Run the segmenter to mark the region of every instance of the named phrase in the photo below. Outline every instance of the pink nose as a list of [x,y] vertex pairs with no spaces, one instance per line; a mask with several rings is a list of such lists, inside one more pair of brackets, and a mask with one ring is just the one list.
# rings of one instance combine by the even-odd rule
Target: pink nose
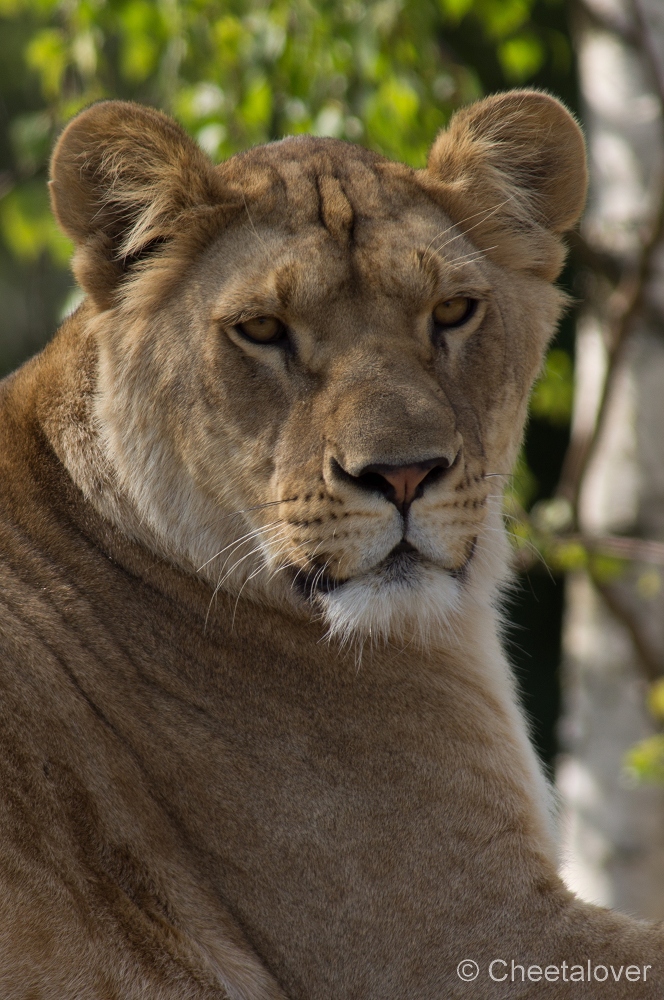
[[379,472],[377,467],[375,471],[393,487],[394,495],[390,498],[399,507],[410,504],[415,499],[418,488],[431,470],[425,465],[411,465],[400,467],[386,467]]
[[452,464],[447,457],[440,456],[427,461],[400,466],[396,465],[377,464],[366,466],[355,480],[360,485],[380,491],[403,512],[422,493],[424,481],[429,477],[430,483],[438,479]]

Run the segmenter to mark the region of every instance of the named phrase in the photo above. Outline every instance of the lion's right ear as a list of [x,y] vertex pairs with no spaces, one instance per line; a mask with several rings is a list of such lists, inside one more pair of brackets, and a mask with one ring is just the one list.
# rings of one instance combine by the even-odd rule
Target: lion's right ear
[[50,189],[53,211],[63,230],[77,244],[73,267],[78,281],[102,309],[112,304],[114,290],[130,262],[136,260],[150,245],[167,240],[175,232],[183,215],[200,206],[218,204],[222,195],[211,163],[184,130],[167,116],[153,109],[126,102],[108,101],[93,105],[71,121],[60,137],[52,156]]

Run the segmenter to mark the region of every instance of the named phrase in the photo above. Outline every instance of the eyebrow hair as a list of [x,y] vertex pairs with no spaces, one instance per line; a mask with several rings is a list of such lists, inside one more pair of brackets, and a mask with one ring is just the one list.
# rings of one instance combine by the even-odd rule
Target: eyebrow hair
[[493,285],[477,266],[484,258],[488,249],[482,250],[474,248],[467,252],[448,258],[429,244],[426,249],[417,252],[418,269],[427,282],[429,291],[433,295],[451,286],[463,285],[466,290],[482,294],[487,293]]
[[222,291],[220,300],[214,314],[215,321],[227,325],[233,325],[261,315],[268,315],[284,313],[290,308],[298,282],[297,263],[290,256],[273,268],[267,267],[262,274],[256,275],[254,282],[243,280],[232,282]]
[[416,257],[418,264],[418,269],[426,280],[429,292],[433,295],[442,282],[443,278],[442,261],[436,252],[432,252],[431,247],[429,246],[423,250],[416,251]]
[[270,315],[281,312],[280,303],[273,293],[250,293],[242,296],[235,294],[229,296],[213,314],[214,321],[223,325],[232,326],[260,316]]

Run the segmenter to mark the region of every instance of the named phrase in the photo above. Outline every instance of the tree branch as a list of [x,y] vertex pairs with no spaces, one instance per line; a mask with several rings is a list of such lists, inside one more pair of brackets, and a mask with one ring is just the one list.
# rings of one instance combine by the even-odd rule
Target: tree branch
[[615,617],[627,630],[632,640],[642,672],[649,683],[653,683],[664,675],[664,661],[661,655],[646,638],[643,632],[639,618],[627,604],[621,600],[618,589],[614,586],[603,584],[593,579],[594,584],[610,611]]

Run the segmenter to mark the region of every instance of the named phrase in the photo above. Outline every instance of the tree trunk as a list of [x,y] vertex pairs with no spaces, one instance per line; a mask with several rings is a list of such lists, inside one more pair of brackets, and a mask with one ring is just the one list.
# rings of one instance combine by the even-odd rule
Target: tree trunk
[[[557,772],[562,804],[562,872],[568,883],[581,897],[646,917],[664,919],[664,789],[630,785],[624,770],[624,754],[633,744],[656,730],[645,706],[646,685],[664,668],[664,586],[656,564],[639,563],[618,572],[608,564],[596,566],[599,588],[581,573],[568,579],[564,650],[565,709],[560,734],[564,752]],[[579,22],[578,37],[582,101],[590,154],[591,194],[583,234],[598,258],[625,275],[624,294],[630,295],[639,280],[639,259],[660,208],[663,170],[662,107],[664,100],[664,7],[659,0],[592,0]],[[611,307],[620,308],[620,290],[609,300],[610,284],[597,268],[590,273],[588,305],[578,326],[574,439],[589,435],[597,419],[603,376],[608,365],[615,369],[597,444],[583,478],[579,501],[579,523],[583,533],[618,533],[664,541],[664,242],[658,238],[634,315],[620,347],[612,342]]]

